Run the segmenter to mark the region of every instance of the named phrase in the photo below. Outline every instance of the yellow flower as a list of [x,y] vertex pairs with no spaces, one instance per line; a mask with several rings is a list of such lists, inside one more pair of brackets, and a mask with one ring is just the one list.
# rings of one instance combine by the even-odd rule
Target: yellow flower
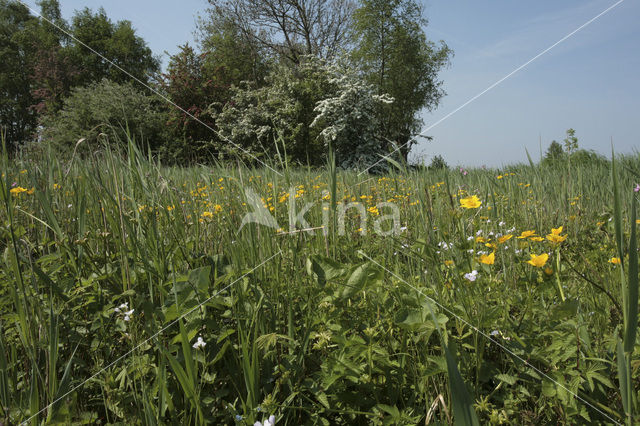
[[530,237],[535,235],[536,232],[533,230],[526,230],[528,231],[523,231],[520,236],[517,237],[518,239],[522,239]]
[[503,236],[502,236],[498,238],[498,243],[501,244],[502,244],[512,238],[513,236],[512,234],[508,234]]
[[544,273],[549,276],[551,276],[553,273],[554,272],[552,268],[548,267],[546,269],[545,267]]
[[612,257],[608,262],[616,265],[621,263],[621,259],[618,257]]
[[531,259],[525,262],[531,265],[536,267],[540,267],[544,266],[548,259],[548,254],[544,253],[539,255],[531,254],[530,255]]
[[567,237],[567,235],[562,236],[555,234],[549,234],[545,237],[554,244],[558,244],[564,241]]
[[444,262],[446,266],[452,266],[454,264],[453,260],[445,260]]
[[27,190],[27,194],[30,195],[31,195],[35,192],[35,188],[33,186],[31,189]]
[[535,242],[539,242],[544,241],[544,238],[539,236],[532,236],[534,237],[530,237],[530,241],[531,240]]
[[201,216],[204,218],[212,219],[211,218],[213,217],[213,213],[209,211],[204,211],[206,212],[203,212]]
[[495,260],[495,252],[490,253],[492,254],[486,255],[481,255],[479,260],[480,260],[481,263],[489,265],[493,265]]
[[479,236],[475,238],[475,242],[478,243],[486,243],[488,240],[480,236]]
[[475,209],[480,207],[482,202],[480,200],[477,196],[473,195],[473,196],[460,199],[460,206],[466,209]]
[[376,206],[372,206],[367,209],[367,211],[375,215],[379,215],[379,211],[377,207]]
[[563,230],[563,226],[561,226],[557,228],[552,228],[551,233],[551,234],[555,235],[559,235],[561,234]]
[[53,189],[56,190],[57,190],[61,188],[59,184],[55,183],[54,182]]
[[25,188],[18,186],[16,187],[11,189],[10,192],[11,194],[16,195],[20,194],[21,193],[29,191]]

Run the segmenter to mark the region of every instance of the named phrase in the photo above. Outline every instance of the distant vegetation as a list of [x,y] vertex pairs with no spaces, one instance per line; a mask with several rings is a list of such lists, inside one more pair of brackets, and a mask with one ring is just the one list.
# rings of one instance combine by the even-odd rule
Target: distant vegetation
[[[427,22],[417,1],[342,0],[299,2],[256,0],[212,1],[197,25],[198,46],[180,45],[180,51],[172,57],[165,72],[161,72],[159,62],[128,21],[111,22],[103,9],[94,12],[87,8],[76,12],[69,23],[61,17],[58,0],[40,0],[41,18],[32,16],[26,7],[17,1],[0,0],[0,60],[5,66],[0,76],[0,127],[12,151],[34,144],[40,148],[49,143],[63,152],[71,152],[79,139],[84,139],[85,152],[101,147],[99,134],[126,145],[123,133],[128,126],[139,147],[168,164],[208,163],[238,155],[249,164],[276,157],[284,164],[325,165],[329,143],[334,145],[340,168],[365,167],[395,149],[394,159],[405,161],[421,124],[419,111],[435,109],[444,94],[438,74],[453,54],[444,42],[428,41],[423,30]],[[350,111],[350,118],[340,111]]]

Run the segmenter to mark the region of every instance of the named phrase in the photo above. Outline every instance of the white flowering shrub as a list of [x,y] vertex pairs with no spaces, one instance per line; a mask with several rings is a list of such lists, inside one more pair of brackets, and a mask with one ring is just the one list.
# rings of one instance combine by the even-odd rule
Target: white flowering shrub
[[324,147],[322,141],[318,140],[318,132],[309,128],[316,115],[314,109],[317,102],[333,94],[336,88],[330,84],[326,66],[317,59],[309,58],[297,67],[283,66],[276,67],[268,77],[266,86],[260,87],[246,85],[232,89],[232,99],[216,117],[216,123],[222,135],[257,156],[286,156],[288,161],[295,163],[318,165],[323,165]]
[[[383,155],[387,154],[388,144],[378,136],[379,123],[377,123],[375,112],[379,105],[392,103],[393,99],[386,95],[376,95],[372,87],[353,74],[348,72],[343,74],[336,68],[332,68],[333,77],[329,80],[336,88],[335,95],[319,101],[314,109],[317,113],[311,128],[321,129],[319,135],[327,147],[331,144],[334,150],[337,166],[344,169],[364,169],[377,163]],[[383,162],[373,167],[379,169],[385,167],[387,163]]]
[[[337,166],[346,169],[363,169],[373,164],[389,151],[388,144],[377,137],[379,125],[375,118],[375,111],[381,103],[392,103],[391,97],[375,95],[373,87],[364,82],[351,70],[345,66],[329,65],[316,58],[309,57],[296,67],[279,67],[267,78],[268,86],[258,88],[247,86],[233,88],[232,99],[215,118],[222,135],[255,155],[272,157],[286,155],[289,162],[322,166],[325,162],[330,144],[334,149]],[[381,163],[377,168],[383,168],[386,163]]]

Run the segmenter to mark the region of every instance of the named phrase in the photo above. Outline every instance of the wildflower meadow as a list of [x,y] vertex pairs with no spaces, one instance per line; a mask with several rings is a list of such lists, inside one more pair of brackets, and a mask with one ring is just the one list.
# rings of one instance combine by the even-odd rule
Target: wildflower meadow
[[61,161],[53,155],[10,159],[4,153],[1,179],[0,360],[0,424],[235,424],[239,425],[362,424],[633,424],[638,412],[638,263],[636,207],[640,177],[640,158],[633,154],[594,164],[567,163],[522,164],[502,169],[417,170],[398,167],[379,175],[325,169],[252,169],[237,164],[211,167],[164,167],[147,159],[131,143],[127,152],[100,151],[82,160]]

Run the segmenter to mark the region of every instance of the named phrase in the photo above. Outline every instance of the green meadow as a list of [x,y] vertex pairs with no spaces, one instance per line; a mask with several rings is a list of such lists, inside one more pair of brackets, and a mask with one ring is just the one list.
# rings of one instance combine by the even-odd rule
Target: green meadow
[[[638,407],[637,307],[638,283],[635,205],[640,159],[637,155],[601,161],[529,163],[501,169],[405,170],[400,166],[381,176],[325,169],[251,169],[238,164],[214,167],[166,168],[140,155],[130,143],[128,152],[101,151],[90,157],[62,162],[52,155],[29,158],[3,158],[0,293],[0,424],[253,424],[273,416],[278,424],[632,424]],[[270,214],[279,228],[242,219],[256,209]],[[308,204],[303,220],[290,224],[290,211]],[[398,206],[399,223],[392,218],[381,201]],[[261,207],[252,206],[250,193],[259,195]]]

